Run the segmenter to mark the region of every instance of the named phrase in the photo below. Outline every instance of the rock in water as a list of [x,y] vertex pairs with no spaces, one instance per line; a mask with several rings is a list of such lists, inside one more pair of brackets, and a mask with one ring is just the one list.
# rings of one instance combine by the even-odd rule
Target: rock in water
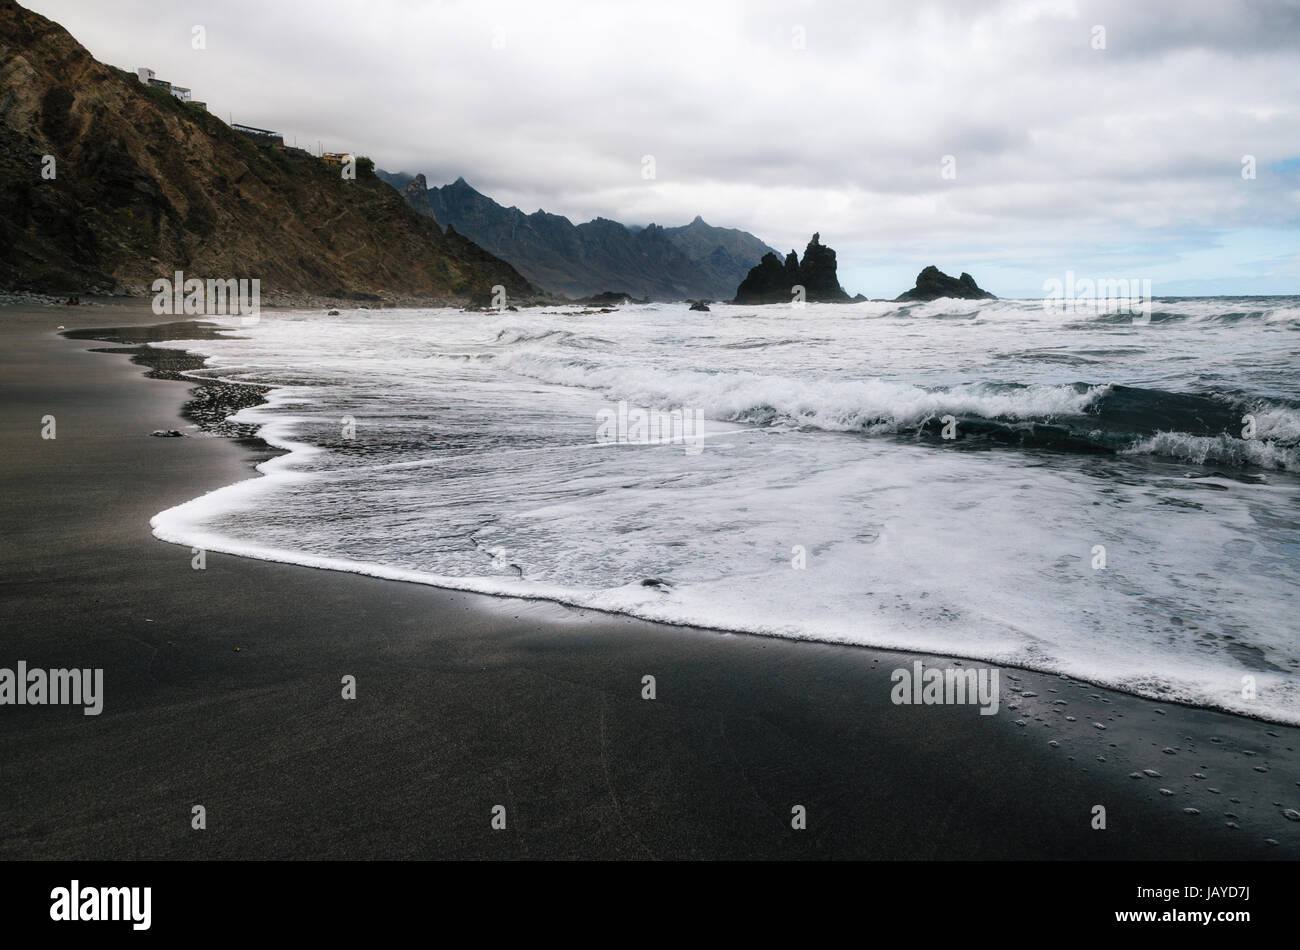
[[806,300],[818,302],[845,302],[851,299],[838,282],[836,251],[820,243],[819,234],[815,233],[806,248],[799,270],[802,284],[806,287]]
[[624,292],[607,291],[579,299],[577,302],[588,306],[598,307],[607,306],[620,306],[635,303],[639,304],[648,303],[650,299],[639,300]]
[[693,301],[689,309],[692,311],[711,312],[707,301]]
[[932,265],[922,270],[916,280],[916,287],[896,297],[896,302],[930,301],[943,298],[974,299],[997,299],[996,296],[980,288],[968,273],[963,272],[959,278],[953,278]]
[[784,265],[775,254],[765,254],[758,265],[751,269],[744,281],[738,287],[735,298],[736,303],[747,304],[788,303],[792,298],[792,288],[799,283],[797,257],[792,250]]
[[811,302],[847,302],[852,300],[839,284],[836,274],[837,266],[835,251],[820,243],[819,233],[815,233],[806,249],[801,263],[793,249],[783,262],[774,254],[766,254],[757,266],[752,269],[737,290],[735,300],[739,304],[790,303],[795,297],[795,286],[804,287],[804,300]]
[[154,430],[150,436],[168,438],[184,437],[185,434],[178,430],[174,429],[167,430]]

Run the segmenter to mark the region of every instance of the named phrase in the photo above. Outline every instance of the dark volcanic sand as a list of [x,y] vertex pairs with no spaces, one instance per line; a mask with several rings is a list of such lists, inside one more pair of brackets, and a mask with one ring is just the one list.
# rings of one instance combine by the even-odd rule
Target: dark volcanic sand
[[168,349],[146,344],[189,339],[207,339],[221,335],[216,324],[200,321],[189,321],[151,325],[110,328],[86,328],[63,331],[63,335],[73,340],[87,340],[123,344],[109,348],[94,348],[94,352],[130,354],[132,362],[148,367],[147,377],[156,379],[187,380],[194,384],[190,398],[181,408],[181,415],[207,432],[239,439],[252,447],[268,450],[268,446],[256,437],[257,425],[228,421],[228,417],[242,409],[263,403],[268,387],[222,381],[218,379],[182,375],[201,369],[207,363],[204,358],[180,349]]
[[[87,718],[78,707],[0,706],[0,855],[9,858],[701,858],[1294,858],[1300,855],[1300,824],[1282,813],[1300,807],[1299,730],[1214,712],[1161,705],[1053,676],[1004,669],[1000,714],[980,717],[975,707],[894,706],[889,675],[914,655],[677,628],[567,608],[210,554],[204,571],[190,569],[191,551],[153,539],[147,522],[158,511],[244,477],[266,450],[199,433],[177,417],[194,383],[144,378],[139,366],[57,335],[56,327],[157,324],[144,304],[111,304],[95,308],[0,308],[0,473],[4,516],[1,667],[104,667],[104,712]],[[171,427],[196,434],[186,439],[152,439],[148,432]],[[808,830],[790,829],[791,806],[807,807]],[[207,831],[190,830],[191,807],[207,808]],[[57,440],[39,438],[44,414],[57,418]],[[644,674],[657,677],[657,700],[640,699]],[[343,675],[357,677],[357,700],[340,698]],[[491,830],[491,809],[507,807],[507,829]],[[1107,807],[1107,830],[1090,827],[1095,804]]]

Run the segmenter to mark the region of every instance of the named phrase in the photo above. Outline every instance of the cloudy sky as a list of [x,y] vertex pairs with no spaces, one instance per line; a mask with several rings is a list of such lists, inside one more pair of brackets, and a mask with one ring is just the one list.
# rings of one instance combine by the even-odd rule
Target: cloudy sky
[[700,213],[711,224],[744,228],[780,249],[803,248],[813,230],[839,252],[841,283],[852,293],[894,297],[929,263],[955,274],[964,269],[1001,296],[1042,296],[1044,281],[1065,276],[1152,279],[1155,294],[1300,293],[1300,0],[955,0],[948,2],[657,0],[19,0],[65,26],[99,59],[127,68],[146,64],[236,122],[278,130],[301,146],[368,154],[386,171],[424,172],[432,185],[462,177],[503,204],[564,214],[576,222],[600,215],[631,223],[684,224]]

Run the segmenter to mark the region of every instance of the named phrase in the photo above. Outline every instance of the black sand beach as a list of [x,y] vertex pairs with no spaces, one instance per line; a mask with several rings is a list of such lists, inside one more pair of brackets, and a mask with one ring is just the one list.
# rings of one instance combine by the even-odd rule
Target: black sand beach
[[[894,706],[889,673],[917,656],[670,627],[548,604],[495,598],[208,553],[205,571],[191,570],[191,551],[153,539],[148,520],[159,511],[254,473],[257,447],[220,437],[151,438],[152,429],[188,428],[178,413],[191,384],[148,378],[125,357],[87,352],[104,344],[65,339],[55,329],[161,323],[143,302],[98,307],[0,307],[3,639],[0,666],[104,668],[104,712],[85,717],[80,707],[0,706],[0,855],[8,859],[485,858],[1293,859],[1300,856],[1300,824],[1283,813],[1300,807],[1300,729],[1147,701],[1053,676],[1004,669],[1000,712],[982,717],[974,706]],[[807,807],[807,830],[790,828],[795,804]],[[194,805],[206,807],[207,830],[190,829]],[[357,699],[340,698],[344,675],[356,676]],[[57,439],[40,438],[46,414],[57,417]],[[657,679],[657,699],[640,698],[645,674]],[[1094,805],[1106,807],[1106,830],[1092,828]],[[495,805],[506,807],[506,829],[491,828]]]

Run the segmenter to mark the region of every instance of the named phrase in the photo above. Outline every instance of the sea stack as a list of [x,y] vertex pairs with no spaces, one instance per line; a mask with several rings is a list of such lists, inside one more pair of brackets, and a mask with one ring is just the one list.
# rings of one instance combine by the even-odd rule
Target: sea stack
[[834,250],[820,243],[820,233],[815,233],[806,248],[801,262],[793,249],[783,263],[775,254],[767,253],[751,271],[737,289],[735,303],[746,304],[789,303],[794,297],[796,285],[804,287],[804,300],[811,302],[849,302],[851,298],[838,283],[836,255]]
[[895,298],[897,302],[931,301],[942,298],[975,299],[997,299],[996,296],[980,288],[970,274],[963,272],[959,278],[953,278],[932,265],[923,269],[917,277],[915,287]]

